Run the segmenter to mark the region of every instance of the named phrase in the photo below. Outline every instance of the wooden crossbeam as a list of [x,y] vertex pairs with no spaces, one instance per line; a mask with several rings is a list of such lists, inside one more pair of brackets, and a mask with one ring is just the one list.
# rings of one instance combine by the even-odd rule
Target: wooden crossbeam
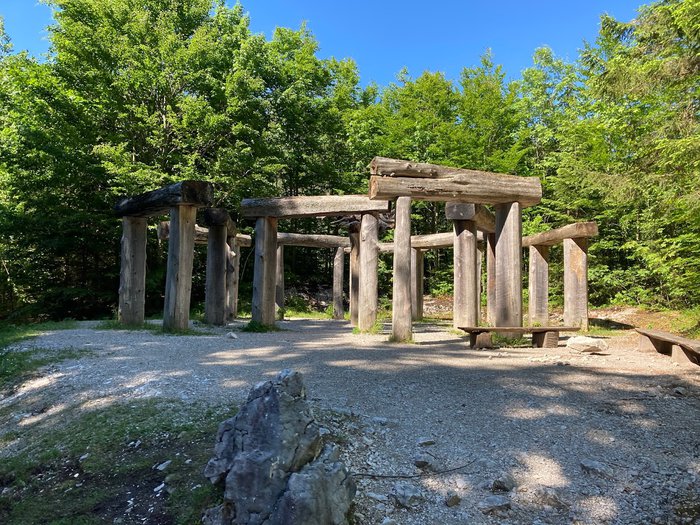
[[385,213],[389,211],[389,202],[380,200],[371,200],[365,195],[346,195],[344,196],[300,196],[288,197],[244,199],[241,204],[241,212],[244,217],[263,217],[286,218],[337,216],[353,215],[367,213]]
[[277,241],[278,245],[296,246],[318,248],[350,248],[350,242],[349,238],[335,235],[309,234],[288,233],[278,232],[277,237]]
[[522,243],[522,247],[537,246],[551,246],[562,242],[566,239],[588,238],[593,237],[598,235],[598,228],[596,222],[581,222],[571,224],[549,231],[528,236],[523,238]]
[[186,205],[196,207],[207,207],[213,204],[213,185],[207,182],[189,180],[180,182],[135,196],[121,199],[114,207],[115,214],[119,217],[129,216],[134,217],[150,217],[165,214],[171,207]]
[[479,204],[447,202],[445,206],[445,216],[447,220],[471,220],[475,221],[478,230],[488,233],[495,233],[495,214],[484,206]]

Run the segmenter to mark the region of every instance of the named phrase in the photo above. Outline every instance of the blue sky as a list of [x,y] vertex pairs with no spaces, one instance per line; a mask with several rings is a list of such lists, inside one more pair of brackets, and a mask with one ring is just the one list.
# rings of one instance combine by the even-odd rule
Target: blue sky
[[[521,70],[529,66],[535,48],[547,45],[559,56],[574,60],[584,41],[593,41],[597,33],[600,15],[605,12],[624,22],[633,19],[641,0],[522,0],[516,1],[438,0],[428,2],[386,0],[340,2],[313,0],[247,0],[242,3],[250,14],[252,31],[270,35],[276,26],[298,28],[304,20],[319,42],[321,57],[352,58],[358,63],[363,85],[373,81],[383,86],[394,80],[398,72],[405,66],[413,77],[426,70],[441,71],[455,80],[463,67],[477,65],[482,54],[490,48],[497,63],[502,64],[509,77],[517,79]],[[5,18],[6,29],[13,41],[16,50],[27,50],[37,56],[47,52],[49,45],[46,28],[52,21],[50,9],[35,0],[0,0],[0,15]]]

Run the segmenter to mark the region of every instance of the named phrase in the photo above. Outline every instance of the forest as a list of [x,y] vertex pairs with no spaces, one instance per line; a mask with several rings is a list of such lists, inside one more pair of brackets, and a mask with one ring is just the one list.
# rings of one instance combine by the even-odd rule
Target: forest
[[[376,155],[541,178],[545,195],[541,204],[526,210],[525,235],[577,221],[596,220],[601,234],[590,246],[590,299],[593,305],[631,304],[655,308],[700,309],[700,0],[661,0],[640,8],[633,22],[602,16],[596,42],[583,43],[579,56],[570,64],[547,48],[533,50],[533,64],[512,81],[487,50],[476,65],[465,65],[457,82],[438,72],[400,72],[389,86],[362,86],[357,65],[351,60],[321,59],[312,30],[278,28],[271,38],[251,32],[244,6],[227,7],[222,0],[49,0],[56,11],[48,59],[41,61],[15,49],[0,23],[0,320],[20,320],[110,317],[116,311],[121,224],[112,211],[117,199],[185,179],[208,180],[216,186],[217,206],[229,209],[234,216],[243,197],[366,193],[369,161]],[[154,221],[148,256],[148,309],[155,314],[162,306],[166,247],[157,242]],[[330,254],[318,254],[300,250],[288,264],[289,282],[311,282],[328,273]],[[441,206],[436,203],[413,203],[413,233],[449,231]],[[438,295],[451,293],[451,256],[437,254],[426,261],[428,291]],[[300,220],[280,225],[280,231],[338,233],[339,224],[330,221]],[[381,283],[389,293],[390,268],[384,265]],[[194,294],[203,294],[201,260]],[[242,231],[253,225],[240,221]]]

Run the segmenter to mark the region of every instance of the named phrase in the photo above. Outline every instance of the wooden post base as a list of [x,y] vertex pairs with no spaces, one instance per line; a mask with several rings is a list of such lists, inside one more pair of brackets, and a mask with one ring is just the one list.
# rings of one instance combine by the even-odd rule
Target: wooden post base
[[533,347],[544,348],[554,348],[558,347],[559,337],[559,331],[547,331],[545,332],[533,332],[532,339]]

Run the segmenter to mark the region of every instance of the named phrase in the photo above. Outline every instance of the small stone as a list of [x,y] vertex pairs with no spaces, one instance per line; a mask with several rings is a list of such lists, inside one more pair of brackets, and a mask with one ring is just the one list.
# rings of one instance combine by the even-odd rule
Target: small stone
[[389,497],[385,495],[372,492],[368,492],[366,495],[371,499],[372,499],[379,502],[385,503],[389,501]]
[[409,483],[403,482],[399,482],[394,485],[391,495],[398,505],[405,508],[412,508],[417,506],[424,501],[424,499],[419,489]]
[[570,505],[562,499],[558,492],[554,489],[549,487],[539,487],[532,492],[533,501],[537,504],[558,509],[564,509],[569,507]]
[[398,525],[398,522],[395,520],[391,518],[387,517],[385,517],[381,523],[381,525]]
[[499,495],[494,495],[486,498],[477,504],[477,506],[482,513],[487,514],[495,513],[507,510],[511,508],[511,502],[509,498],[505,496]]
[[608,466],[600,462],[590,459],[585,459],[580,462],[581,467],[585,472],[606,478],[612,478],[612,472]]
[[156,470],[160,471],[164,471],[165,470],[169,467],[172,462],[172,460],[168,460],[156,466]]
[[675,388],[674,387],[673,393],[679,396],[684,396],[688,393],[687,392],[686,388],[680,386]]
[[87,453],[83,455],[79,458],[80,463],[81,462],[82,462],[89,458],[90,454],[89,453]]
[[238,335],[237,334],[233,332],[229,332],[227,335],[228,338],[233,339],[238,339]]
[[599,353],[608,351],[608,343],[602,339],[584,336],[576,336],[568,339],[566,345],[570,349],[575,351],[589,353]]
[[446,506],[451,507],[458,506],[461,502],[461,498],[458,494],[454,493],[448,493],[447,498],[446,496],[445,502]]
[[153,489],[153,492],[157,493],[161,491],[165,488],[165,483],[161,483],[161,484],[157,486],[157,487]]
[[425,447],[430,446],[435,444],[436,442],[434,439],[430,438],[424,438],[426,437],[418,439],[417,444],[419,446]]
[[416,456],[414,460],[414,465],[422,470],[431,471],[435,471],[437,470],[433,462],[433,458],[427,454],[421,454]]
[[492,483],[490,489],[493,492],[509,492],[513,490],[516,485],[515,481],[511,475],[507,474],[504,474],[497,477]]

